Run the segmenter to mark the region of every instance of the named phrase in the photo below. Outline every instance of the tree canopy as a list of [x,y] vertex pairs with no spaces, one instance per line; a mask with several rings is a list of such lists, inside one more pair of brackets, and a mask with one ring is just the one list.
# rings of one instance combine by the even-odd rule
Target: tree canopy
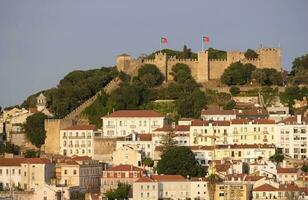
[[258,54],[253,50],[251,49],[247,49],[245,53],[244,54],[245,58],[250,59],[254,59],[258,58]]
[[39,93],[43,92],[47,99],[47,103],[50,110],[58,118],[62,118],[80,105],[85,101],[94,95],[111,81],[118,73],[116,68],[107,67],[103,67],[103,68],[84,71],[79,70],[68,73],[60,82],[56,88],[52,88],[48,90],[42,91],[30,96],[23,102],[22,107],[28,108],[36,106],[36,98]]
[[305,55],[300,57],[295,58],[292,64],[292,69],[291,74],[293,77],[293,83],[296,84],[307,84],[308,82],[308,54]]
[[250,64],[243,64],[240,62],[236,62],[234,63],[233,63],[226,69],[225,70],[221,77],[222,84],[223,83],[229,85],[243,85],[248,83],[251,79],[252,72],[257,68],[254,65]]
[[192,177],[197,176],[203,176],[207,173],[206,172],[199,164],[195,158],[194,154],[190,149],[190,148],[183,146],[175,146],[168,148],[162,152],[161,159],[159,161],[157,165],[157,171],[159,174],[176,175],[181,175],[185,177],[188,176]]
[[264,85],[282,85],[283,82],[281,73],[276,70],[277,69],[269,68],[264,68],[262,69],[257,69],[252,72],[252,78],[256,80],[259,84]]
[[159,70],[156,66],[157,65],[150,64],[146,64],[142,66],[141,67],[138,71],[138,79],[144,83],[147,87],[151,88],[155,86],[159,85],[163,82],[164,78],[163,76]]
[[105,194],[108,199],[109,200],[117,200],[115,199],[121,200],[128,199],[128,197],[129,191],[131,186],[127,184],[121,183],[119,181],[118,186],[116,190],[111,190],[106,192]]
[[24,127],[27,137],[32,144],[39,148],[45,143],[46,133],[46,132],[44,128],[44,120],[48,118],[44,113],[37,113],[30,116],[26,119],[26,124],[25,122]]

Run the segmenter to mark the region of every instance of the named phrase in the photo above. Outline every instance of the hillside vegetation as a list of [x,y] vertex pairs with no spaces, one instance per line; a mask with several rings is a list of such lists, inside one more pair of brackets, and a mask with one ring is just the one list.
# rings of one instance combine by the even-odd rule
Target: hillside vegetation
[[[56,118],[63,118],[69,113],[80,105],[85,101],[94,95],[111,81],[118,73],[115,67],[101,67],[103,68],[84,71],[79,70],[71,72],[64,77],[59,83],[57,87],[42,91],[47,98],[48,106],[52,113],[54,113]],[[36,103],[36,97],[40,92],[30,96],[25,100],[21,106],[27,108],[31,107],[35,107]]]

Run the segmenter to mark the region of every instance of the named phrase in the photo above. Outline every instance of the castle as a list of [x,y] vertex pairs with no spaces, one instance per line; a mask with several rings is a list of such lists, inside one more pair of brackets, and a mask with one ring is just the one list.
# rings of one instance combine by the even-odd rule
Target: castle
[[244,52],[236,51],[227,51],[227,59],[209,59],[208,51],[199,51],[197,55],[197,59],[178,59],[174,57],[169,57],[164,53],[157,53],[154,59],[133,59],[130,55],[126,54],[122,54],[117,57],[116,61],[116,65],[119,71],[122,71],[129,74],[137,75],[138,69],[144,64],[155,64],[164,76],[166,81],[172,80],[173,78],[170,74],[173,65],[179,63],[183,63],[189,66],[191,71],[192,75],[198,83],[204,83],[211,80],[219,79],[222,74],[227,67],[232,63],[240,61],[242,64],[250,63],[254,65],[258,68],[273,68],[278,71],[282,71],[281,62],[281,52],[280,48],[260,48],[256,50],[259,58],[253,59],[248,59],[244,57]]

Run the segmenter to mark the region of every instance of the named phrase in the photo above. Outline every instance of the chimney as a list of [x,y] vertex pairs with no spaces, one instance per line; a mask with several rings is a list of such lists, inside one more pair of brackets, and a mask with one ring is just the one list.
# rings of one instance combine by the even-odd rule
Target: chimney
[[302,123],[302,116],[301,115],[297,115],[297,123],[300,124]]

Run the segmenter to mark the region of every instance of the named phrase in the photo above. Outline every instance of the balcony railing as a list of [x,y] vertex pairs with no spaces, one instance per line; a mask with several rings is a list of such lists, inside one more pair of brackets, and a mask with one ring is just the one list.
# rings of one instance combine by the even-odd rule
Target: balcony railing
[[130,128],[136,128],[136,125],[130,125]]
[[85,139],[85,136],[69,136],[69,139]]
[[115,125],[107,125],[106,128],[115,128]]

